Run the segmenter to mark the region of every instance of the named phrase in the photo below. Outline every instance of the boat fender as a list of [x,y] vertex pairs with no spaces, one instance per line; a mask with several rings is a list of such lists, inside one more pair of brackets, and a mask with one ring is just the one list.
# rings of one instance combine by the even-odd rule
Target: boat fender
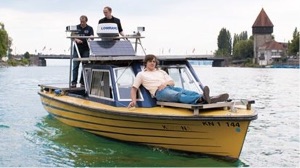
[[55,89],[54,92],[56,96],[61,96],[62,95],[62,91],[59,89]]

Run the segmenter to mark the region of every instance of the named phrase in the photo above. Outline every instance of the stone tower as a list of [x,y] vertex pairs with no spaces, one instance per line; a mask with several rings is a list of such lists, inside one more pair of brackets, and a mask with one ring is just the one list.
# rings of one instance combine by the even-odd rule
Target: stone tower
[[271,21],[267,15],[263,8],[262,9],[256,19],[252,27],[252,32],[254,39],[254,58],[253,63],[257,64],[259,59],[258,50],[258,48],[267,42],[272,41],[273,25]]

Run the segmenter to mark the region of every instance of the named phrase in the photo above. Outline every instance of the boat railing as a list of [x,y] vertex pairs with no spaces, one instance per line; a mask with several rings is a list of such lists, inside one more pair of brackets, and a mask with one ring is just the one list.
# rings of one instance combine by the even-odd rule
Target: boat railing
[[[73,60],[76,61],[93,61],[114,60],[110,57],[115,56],[116,56],[115,60],[129,60],[139,60],[143,58],[141,58],[135,57],[137,52],[138,45],[140,45],[145,55],[146,55],[145,51],[142,45],[141,40],[141,39],[144,38],[139,32],[134,34],[130,35],[115,37],[109,37],[87,36],[83,36],[73,35],[67,36],[68,40],[69,38],[71,42],[70,51],[70,60],[69,81],[69,87],[71,88],[72,65]],[[85,39],[87,39],[89,47],[90,47],[90,56],[86,58],[81,57],[78,47],[75,41],[76,38]],[[101,51],[101,45],[105,45],[109,47],[109,45],[114,46],[116,43],[119,48],[112,49],[108,51],[104,51],[103,46]],[[127,57],[124,57],[124,46],[127,49],[125,55]],[[78,56],[78,58],[74,58],[74,52],[76,52]],[[134,38],[134,42],[129,41]],[[119,56],[122,56],[123,58],[120,59]],[[134,50],[132,44],[133,43],[134,46]],[[73,49],[74,47],[75,51]]]
[[[88,43],[90,46],[90,42],[95,41],[109,42],[121,40],[128,41],[133,44],[134,44],[134,50],[136,54],[137,52],[138,45],[140,45],[142,49],[144,54],[146,55],[145,51],[142,45],[141,40],[142,38],[146,38],[145,37],[140,35],[141,34],[131,34],[133,35],[128,35],[116,37],[107,37],[89,36],[77,36],[73,35],[71,36],[67,36],[67,38],[71,39],[71,48],[72,48],[74,44],[78,53],[78,48],[75,42],[74,43],[74,39],[79,38],[84,39],[88,39]],[[130,39],[134,39],[134,42],[131,42]]]
[[236,110],[236,108],[244,108],[248,110],[251,110],[251,104],[253,104],[256,102],[253,100],[243,100],[239,101],[221,102],[220,102],[209,104],[187,104],[183,103],[167,102],[157,101],[156,104],[162,107],[168,106],[169,107],[174,107],[185,108],[193,110],[193,114],[195,115],[199,115],[199,111],[204,109],[221,108],[230,109],[230,112],[235,112]]

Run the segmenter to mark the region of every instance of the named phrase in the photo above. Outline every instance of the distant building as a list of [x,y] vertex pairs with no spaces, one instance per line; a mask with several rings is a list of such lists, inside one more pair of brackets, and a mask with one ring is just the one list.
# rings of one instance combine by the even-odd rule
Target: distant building
[[287,47],[287,43],[281,43],[277,42],[274,40],[267,42],[263,44],[263,45],[258,48],[258,55],[259,65],[269,65],[273,63],[274,61],[278,62],[282,57],[286,55]]
[[9,61],[8,60],[8,57],[5,56],[4,58],[3,56],[1,60],[5,62]]
[[255,21],[252,27],[252,31],[254,39],[254,58],[253,63],[255,63],[261,65],[268,65],[281,58],[286,55],[287,47],[287,43],[276,42],[273,38],[272,34],[274,25],[273,24],[267,15],[263,8],[262,9]]

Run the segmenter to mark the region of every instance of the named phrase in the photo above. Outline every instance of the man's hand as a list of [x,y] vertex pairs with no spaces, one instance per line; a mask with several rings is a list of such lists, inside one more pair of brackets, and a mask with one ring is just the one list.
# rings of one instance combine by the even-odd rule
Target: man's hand
[[128,108],[130,108],[135,107],[136,103],[137,102],[133,102],[133,101],[129,103]]
[[82,44],[83,42],[83,41],[79,39],[75,39],[75,42],[79,44]]
[[158,88],[159,91],[163,90],[167,85],[163,83],[164,84],[161,84]]

